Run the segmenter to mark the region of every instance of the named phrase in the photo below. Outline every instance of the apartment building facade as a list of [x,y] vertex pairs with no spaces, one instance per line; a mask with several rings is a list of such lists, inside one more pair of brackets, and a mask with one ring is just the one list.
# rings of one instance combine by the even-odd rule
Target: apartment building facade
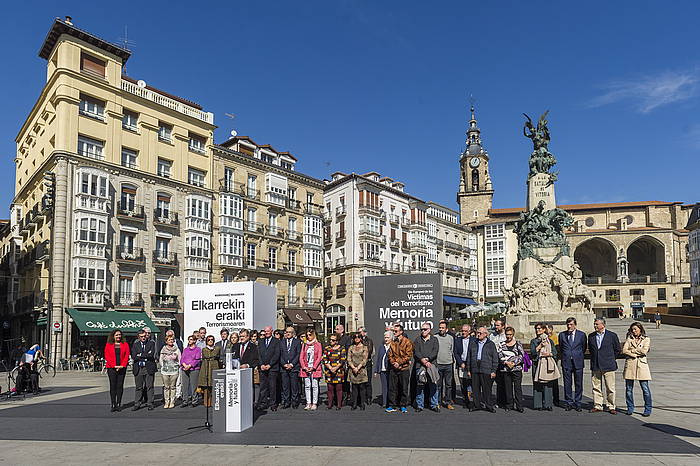
[[445,294],[452,293],[456,302],[473,299],[476,272],[473,268],[472,249],[468,246],[476,241],[469,229],[460,225],[455,211],[440,205],[423,201],[405,192],[403,183],[373,172],[361,175],[338,173],[333,174],[324,191],[324,220],[325,266],[324,289],[325,327],[329,332],[338,324],[344,324],[349,331],[354,331],[364,324],[364,276],[404,273],[442,273]]

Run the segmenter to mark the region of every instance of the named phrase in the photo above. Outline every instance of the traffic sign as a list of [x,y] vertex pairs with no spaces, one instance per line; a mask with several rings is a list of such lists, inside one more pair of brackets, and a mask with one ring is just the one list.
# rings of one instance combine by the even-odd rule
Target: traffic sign
[[53,322],[52,326],[54,332],[61,332],[62,330],[62,323],[60,322]]

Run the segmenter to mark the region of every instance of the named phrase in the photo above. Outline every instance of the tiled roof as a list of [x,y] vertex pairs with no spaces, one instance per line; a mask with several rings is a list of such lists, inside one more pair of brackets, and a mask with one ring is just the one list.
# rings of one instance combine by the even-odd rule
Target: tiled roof
[[63,34],[67,34],[82,40],[121,58],[123,63],[126,63],[132,52],[117,45],[106,41],[88,32],[82,30],[58,18],[54,22],[45,39],[39,52],[39,57],[43,58],[48,60],[59,38]]

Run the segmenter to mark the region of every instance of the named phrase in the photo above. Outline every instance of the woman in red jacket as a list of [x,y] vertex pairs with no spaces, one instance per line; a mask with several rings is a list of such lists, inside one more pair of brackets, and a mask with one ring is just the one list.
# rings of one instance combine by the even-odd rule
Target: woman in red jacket
[[114,330],[109,336],[104,351],[104,356],[106,363],[107,372],[110,384],[111,412],[121,411],[121,402],[123,391],[123,387],[130,355],[130,347],[123,339],[121,330]]

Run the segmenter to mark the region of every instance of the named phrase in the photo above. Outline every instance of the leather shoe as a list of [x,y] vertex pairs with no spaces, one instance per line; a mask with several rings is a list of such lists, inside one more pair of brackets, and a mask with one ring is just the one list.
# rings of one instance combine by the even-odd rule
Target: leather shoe
[[277,406],[273,406],[270,408],[273,412],[277,411],[278,407],[277,409]]
[[521,407],[517,408],[515,410],[520,413],[524,413],[524,409]]
[[149,410],[147,411],[151,411],[154,410],[154,406],[152,405],[148,405],[147,409]]
[[438,406],[434,406],[436,407],[431,407],[430,409],[435,412],[438,413],[440,413],[440,407]]
[[422,412],[423,410],[423,408],[417,407],[415,408],[415,412]]
[[644,413],[643,412],[642,417],[650,417],[651,413]]
[[496,413],[496,409],[494,408],[487,408],[487,411],[491,413]]
[[566,410],[564,411],[568,411],[567,412],[571,410],[571,406],[567,405],[566,405],[564,409]]
[[612,415],[616,415],[617,413],[618,412],[614,409],[610,409],[609,412]]
[[581,407],[577,407],[574,409],[578,412],[581,412],[582,410],[582,408]]
[[140,409],[142,405],[136,404],[132,407],[132,411],[136,411]]
[[597,408],[592,408],[590,411],[590,413],[597,413],[602,412],[602,410]]

